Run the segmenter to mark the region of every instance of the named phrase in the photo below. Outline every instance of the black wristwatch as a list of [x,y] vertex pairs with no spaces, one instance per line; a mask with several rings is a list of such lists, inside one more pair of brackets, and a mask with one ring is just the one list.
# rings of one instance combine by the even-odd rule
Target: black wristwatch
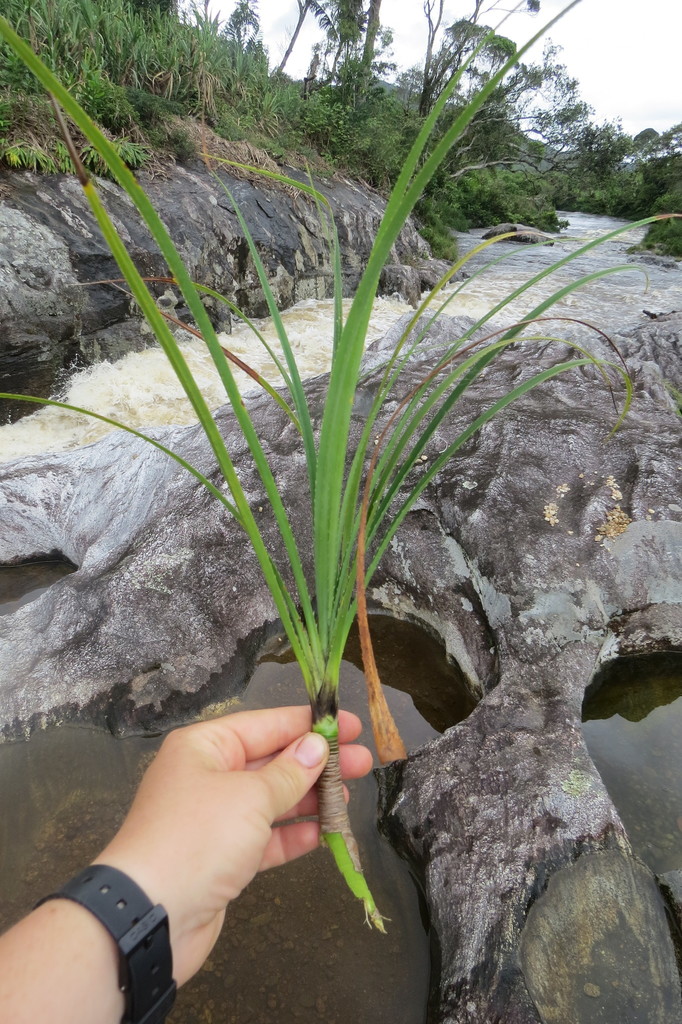
[[154,906],[140,887],[124,873],[108,866],[97,864],[87,868],[56,892],[39,901],[37,907],[51,899],[66,898],[80,904],[92,913],[112,936],[119,949],[119,984],[126,1001],[122,1024],[161,1024],[174,1003],[177,986],[172,976],[172,955],[167,914],[161,904]]

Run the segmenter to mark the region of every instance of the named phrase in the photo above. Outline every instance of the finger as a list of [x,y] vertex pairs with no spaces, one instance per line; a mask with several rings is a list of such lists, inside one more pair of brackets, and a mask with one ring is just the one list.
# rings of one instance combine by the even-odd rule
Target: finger
[[329,748],[325,739],[318,734],[310,732],[297,740],[275,758],[258,770],[257,776],[265,786],[266,804],[271,822],[297,806],[311,788],[321,773],[329,755]]
[[259,869],[261,871],[284,864],[316,849],[320,842],[318,822],[309,821],[307,822],[298,822],[276,827],[272,831],[272,836],[264,853]]
[[[373,762],[372,755],[368,748],[361,745],[343,745],[340,749],[340,763],[342,778],[359,778],[370,772]],[[258,770],[278,756],[274,754],[268,757],[260,758],[245,765],[245,770]]]
[[342,778],[351,779],[360,778],[369,773],[373,765],[373,756],[370,750],[363,745],[357,744],[345,745],[340,748],[340,765]]
[[358,738],[361,732],[363,727],[361,719],[354,713],[343,710],[339,711],[339,739],[340,743],[348,743]]
[[[241,743],[246,762],[270,755],[285,748],[295,739],[311,729],[311,713],[309,707],[283,707],[279,708],[240,712],[188,727],[187,732],[195,731],[197,738],[219,744],[223,743],[228,750],[233,746],[235,734]],[[342,743],[355,739],[360,733],[362,725],[358,717],[352,713],[341,711],[339,717],[339,738]]]
[[[312,789],[299,803],[297,806],[278,816],[276,822],[287,821],[295,818],[318,815],[318,799],[316,790]],[[350,795],[348,789],[344,784],[343,789],[345,802],[349,803]]]

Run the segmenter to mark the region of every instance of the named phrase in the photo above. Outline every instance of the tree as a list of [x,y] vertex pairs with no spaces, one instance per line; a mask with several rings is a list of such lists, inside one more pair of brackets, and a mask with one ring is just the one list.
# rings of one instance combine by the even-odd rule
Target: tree
[[620,124],[606,122],[600,125],[589,122],[576,134],[575,147],[571,163],[582,175],[600,181],[604,181],[621,167],[625,158],[633,153],[633,140],[623,132]]
[[365,75],[368,79],[371,73],[371,68],[375,53],[375,45],[380,26],[380,18],[381,0],[370,0],[366,20],[366,29],[362,60],[362,64]]
[[228,20],[224,31],[226,36],[231,39],[243,50],[252,50],[259,43],[260,29],[260,24],[257,6],[257,0],[238,0]]
[[[639,168],[641,179],[641,190],[640,207],[636,215],[646,216],[658,212],[682,212],[682,122],[672,127],[651,140],[643,155]],[[679,233],[679,225],[675,225],[674,229]]]
[[434,44],[442,21],[444,4],[444,0],[424,0],[423,8],[427,21],[427,43],[422,80],[422,88],[419,103],[419,114],[424,117],[424,109],[429,102],[429,98],[433,91],[431,81]]
[[304,22],[309,12],[312,13],[320,25],[325,31],[329,31],[332,27],[332,23],[328,14],[324,7],[315,0],[297,0],[298,10],[299,11],[297,23],[294,30],[285,53],[277,69],[278,72],[283,72],[295,45]]
[[345,63],[353,56],[360,43],[366,22],[366,17],[363,9],[362,0],[331,0],[329,7],[332,16],[332,28],[329,34],[330,42],[336,43],[330,73],[330,81],[335,80],[340,62]]
[[[434,48],[443,22],[444,0],[424,0],[423,7],[427,23],[427,45],[424,62],[422,89],[419,104],[419,113],[423,118],[430,112],[447,82],[454,76],[480,40],[490,30],[481,19],[504,11],[503,0],[474,0],[472,11],[467,18],[460,19],[446,28],[439,49]],[[537,13],[540,7],[539,0],[524,0],[523,9],[531,13]]]
[[656,143],[659,138],[659,132],[652,128],[648,128],[639,132],[634,138],[633,142],[636,153],[643,153],[647,151],[649,147]]
[[[545,48],[541,64],[520,63],[494,92],[472,121],[463,144],[449,156],[448,168],[455,178],[468,170],[494,166],[547,170],[567,160],[575,151],[576,138],[584,138],[588,144],[591,109],[580,97],[578,83],[557,60],[558,48],[550,45]],[[513,52],[514,42],[495,34],[488,41],[465,76],[449,117],[466,104],[471,92],[479,89]],[[470,45],[477,45],[475,39],[483,30],[477,26],[469,26]],[[619,126],[609,126],[617,135]]]

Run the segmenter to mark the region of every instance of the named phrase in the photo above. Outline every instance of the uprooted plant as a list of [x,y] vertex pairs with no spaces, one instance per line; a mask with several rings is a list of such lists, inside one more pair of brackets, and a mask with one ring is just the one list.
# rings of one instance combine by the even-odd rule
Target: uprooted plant
[[[195,286],[153,206],[110,142],[2,17],[0,32],[89,140],[131,198],[156,241],[215,364],[261,480],[278,532],[277,547],[269,550],[222,435],[167,322],[125,248],[75,150],[71,154],[92,211],[132,293],[176,372],[210,444],[228,493],[156,440],[97,414],[78,409],[148,440],[187,468],[229,511],[250,541],[303,676],[313,713],[313,728],[327,738],[332,753],[319,786],[320,830],[352,892],[363,902],[368,921],[383,931],[383,921],[365,881],[345,805],[338,764],[338,689],[340,665],[350,627],[357,612],[374,706],[382,702],[381,688],[372,669],[371,644],[367,623],[365,591],[379,562],[408,511],[442,467],[482,425],[530,389],[562,372],[592,363],[605,375],[613,366],[626,382],[623,416],[630,402],[630,382],[621,367],[599,361],[584,352],[537,372],[477,416],[437,457],[424,464],[420,458],[445,418],[494,358],[531,329],[547,339],[548,310],[569,291],[619,268],[600,271],[564,287],[528,311],[523,321],[474,343],[473,336],[492,317],[553,271],[545,268],[449,344],[420,384],[398,401],[397,409],[387,421],[383,413],[387,397],[400,393],[401,372],[414,355],[428,327],[452,299],[441,295],[466,258],[453,266],[422,303],[379,372],[371,406],[361,426],[359,439],[351,443],[351,416],[362,367],[368,323],[381,272],[399,232],[440,162],[508,71],[549,26],[538,33],[489,80],[429,152],[427,147],[440,115],[466,69],[462,69],[442,95],[415,142],[389,200],[369,260],[346,319],[343,315],[340,250],[329,203],[316,189],[269,172],[260,172],[302,190],[314,203],[329,235],[335,283],[333,356],[319,432],[315,431],[306,391],[260,257],[239,209],[235,205],[278,335],[282,355],[269,350],[285,385],[280,391],[266,388],[297,430],[306,465],[314,568],[307,579],[300,548],[304,540],[296,537],[264,449],[235,382],[229,354],[223,350]],[[386,709],[379,707],[377,718],[382,760],[405,755]],[[594,239],[556,263],[555,270],[599,243]],[[3,395],[48,404],[60,404],[49,400]]]

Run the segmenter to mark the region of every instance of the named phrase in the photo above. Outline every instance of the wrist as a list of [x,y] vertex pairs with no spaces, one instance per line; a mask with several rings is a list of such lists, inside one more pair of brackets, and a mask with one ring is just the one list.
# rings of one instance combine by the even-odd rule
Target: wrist
[[153,903],[137,883],[124,872],[110,865],[96,863],[86,868],[55,892],[43,898],[38,907],[57,901],[77,904],[110,936],[115,948],[118,967],[116,986],[126,999],[122,1020],[123,1024],[162,1024],[175,999],[175,986],[167,913],[162,905]]
[[191,930],[192,924],[190,920],[191,897],[187,886],[166,877],[166,864],[158,862],[157,858],[136,849],[134,844],[121,840],[117,837],[103,850],[94,863],[106,864],[128,875],[146,894],[153,904],[161,904],[167,913],[175,979],[179,987],[195,972],[196,968],[187,968],[184,951],[186,933]]
[[0,938],[0,1001],[3,1019],[18,1024],[34,1024],[38,1021],[48,1021],[53,1024],[116,1024],[121,1024],[126,1001],[118,986],[118,952],[113,939],[86,909],[68,900],[55,900],[41,905]]

